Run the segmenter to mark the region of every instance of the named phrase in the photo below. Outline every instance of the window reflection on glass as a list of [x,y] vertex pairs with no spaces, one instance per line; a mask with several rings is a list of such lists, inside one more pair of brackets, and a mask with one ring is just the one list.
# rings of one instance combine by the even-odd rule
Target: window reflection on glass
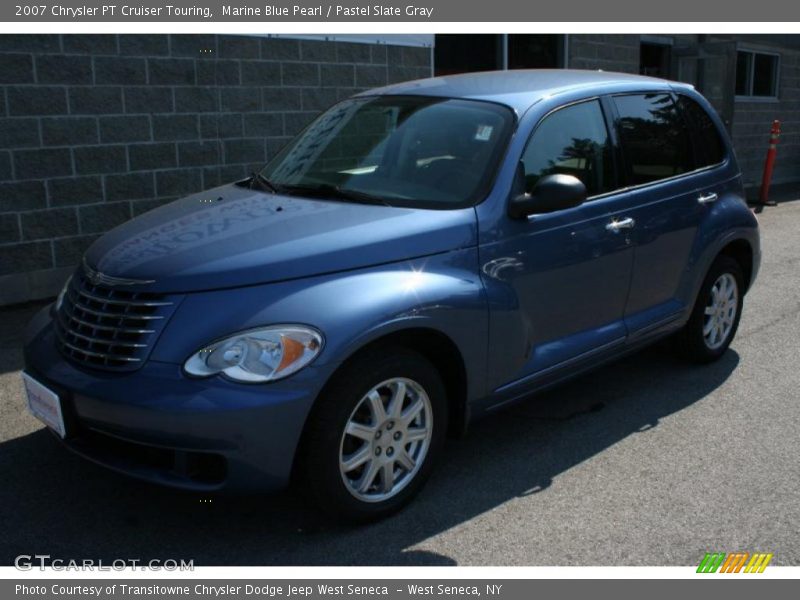
[[565,107],[547,116],[538,126],[525,151],[522,160],[525,172],[526,189],[529,193],[542,176],[553,174],[566,174],[575,176],[583,182],[589,196],[597,195],[611,190],[613,185],[613,166],[610,143],[601,108],[598,101],[590,101]]
[[509,109],[494,103],[419,96],[378,96],[350,99],[338,104],[317,119],[270,162],[261,173],[280,191],[298,190],[308,193],[332,188],[373,196],[389,204],[438,208],[451,208],[470,205],[486,194],[513,125],[514,117]]
[[678,175],[694,169],[691,143],[686,124],[669,94],[654,93],[650,94],[615,96],[614,100],[619,117],[618,126],[631,181],[634,185],[647,183]]
[[696,148],[702,153],[698,157],[697,168],[718,164],[724,160],[724,145],[716,126],[707,112],[695,100],[683,95],[678,95],[679,103],[692,129],[694,136],[697,141]]

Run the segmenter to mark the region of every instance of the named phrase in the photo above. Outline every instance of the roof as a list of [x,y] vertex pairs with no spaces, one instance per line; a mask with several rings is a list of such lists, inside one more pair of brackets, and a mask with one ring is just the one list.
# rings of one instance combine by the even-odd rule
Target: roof
[[361,95],[386,95],[391,94],[420,95],[493,101],[508,105],[519,112],[523,112],[543,97],[583,88],[595,90],[604,87],[619,87],[659,89],[668,89],[672,83],[665,80],[637,75],[601,71],[556,69],[536,69],[532,70],[509,70],[459,74],[404,82],[365,92]]

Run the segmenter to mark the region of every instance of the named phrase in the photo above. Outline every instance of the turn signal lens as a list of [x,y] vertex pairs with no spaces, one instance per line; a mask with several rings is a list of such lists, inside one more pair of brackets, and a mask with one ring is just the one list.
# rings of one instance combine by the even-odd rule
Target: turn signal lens
[[220,374],[237,381],[252,383],[275,381],[295,373],[310,363],[321,351],[323,343],[322,335],[317,331],[309,327],[289,325],[279,325],[245,331],[212,343],[194,354],[185,362],[184,369],[188,374],[199,377],[207,377]]

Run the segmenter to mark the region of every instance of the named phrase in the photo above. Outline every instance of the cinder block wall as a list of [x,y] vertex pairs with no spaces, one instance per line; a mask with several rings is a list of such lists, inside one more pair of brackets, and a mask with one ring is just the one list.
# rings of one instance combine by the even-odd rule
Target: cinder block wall
[[100,234],[134,216],[183,195],[241,178],[261,165],[320,111],[357,91],[394,82],[430,76],[430,48],[247,36],[184,35],[0,35],[0,305],[53,296],[89,244]]
[[639,70],[640,44],[640,36],[636,35],[612,34],[569,34],[568,64],[570,68],[581,69],[603,69],[601,70],[637,74]]
[[770,135],[770,131],[773,120],[777,119],[781,121],[781,133],[773,178],[773,183],[794,182],[800,180],[800,52],[780,47],[750,44],[747,48],[760,48],[780,53],[780,75],[778,95],[778,101],[750,102],[737,101],[735,104],[732,137],[745,184],[751,187],[760,186]]

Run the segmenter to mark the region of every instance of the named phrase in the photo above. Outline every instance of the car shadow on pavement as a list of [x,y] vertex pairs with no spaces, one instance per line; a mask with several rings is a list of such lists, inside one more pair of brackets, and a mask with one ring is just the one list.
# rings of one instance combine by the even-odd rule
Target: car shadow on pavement
[[113,560],[122,558],[194,560],[195,565],[455,565],[451,557],[414,549],[425,540],[517,498],[540,493],[544,500],[556,477],[630,436],[646,435],[660,420],[705,398],[728,379],[740,360],[737,352],[730,350],[716,363],[699,368],[677,361],[659,345],[524,401],[475,423],[466,438],[449,442],[441,464],[420,496],[405,510],[386,521],[356,528],[331,523],[295,492],[266,496],[208,496],[179,492],[133,481],[82,460],[68,452],[44,429],[0,444],[0,564],[12,564],[18,554],[49,554],[52,558]]

